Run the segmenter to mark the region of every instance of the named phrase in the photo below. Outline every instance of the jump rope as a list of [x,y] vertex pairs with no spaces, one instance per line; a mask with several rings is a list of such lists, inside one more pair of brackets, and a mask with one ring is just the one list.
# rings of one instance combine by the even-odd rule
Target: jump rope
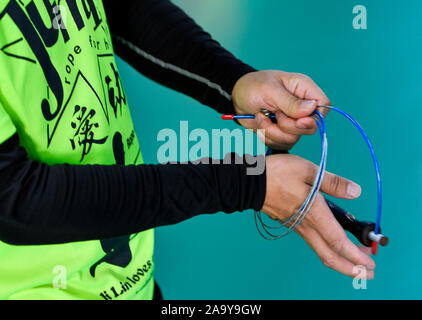
[[[331,211],[336,219],[344,229],[350,232],[364,245],[368,247],[372,247],[372,254],[377,254],[377,244],[384,246],[388,244],[389,239],[381,233],[380,223],[381,219],[382,203],[382,196],[381,179],[378,162],[372,145],[368,137],[359,123],[348,114],[340,109],[332,106],[318,106],[321,108],[328,108],[339,113],[348,119],[357,128],[364,139],[370,151],[372,158],[376,175],[377,185],[377,205],[376,222],[359,221],[352,215],[348,212],[327,199],[325,199]],[[315,110],[311,116],[315,121],[319,131],[321,142],[321,157],[318,172],[316,176],[312,187],[307,197],[299,210],[287,219],[275,220],[280,224],[276,226],[270,226],[264,222],[260,211],[254,213],[255,223],[258,231],[261,236],[268,240],[274,240],[279,239],[287,235],[295,229],[304,219],[310,210],[320,189],[323,179],[325,171],[327,159],[327,150],[328,146],[325,119],[319,111]],[[223,115],[222,120],[247,119],[254,119],[255,115]],[[274,114],[266,110],[261,111],[274,122],[276,118]],[[274,234],[274,230],[282,228],[283,227],[288,228],[280,234]],[[275,152],[269,147],[266,153],[267,157]]]

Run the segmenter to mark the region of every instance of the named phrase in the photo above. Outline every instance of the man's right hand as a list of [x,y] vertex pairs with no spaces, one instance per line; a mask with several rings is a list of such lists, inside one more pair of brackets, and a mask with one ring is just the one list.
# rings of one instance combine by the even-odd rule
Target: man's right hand
[[[265,130],[265,144],[273,149],[282,150],[288,150],[292,148],[299,139],[301,135],[311,135],[315,133],[317,129],[316,121],[310,116],[318,106],[330,105],[330,101],[322,90],[315,83],[311,78],[303,74],[286,72],[278,70],[264,70],[262,71],[250,72],[241,77],[236,83],[233,89],[232,98],[234,109],[236,114],[254,114],[256,119],[237,120],[244,128],[256,130],[258,129]],[[276,114],[277,119],[277,123],[274,123],[260,111],[266,109]],[[328,112],[328,108],[320,108],[320,112],[325,116]]]
[[[368,279],[372,279],[374,275],[375,263],[365,249],[360,249],[348,239],[345,232],[333,215],[320,192],[303,222],[295,230],[316,253],[326,266],[346,275],[353,277],[357,275],[354,271],[354,267],[358,265],[366,267]],[[300,209],[310,191],[319,168],[309,161],[293,155],[284,154],[268,156],[266,160],[266,173],[267,185],[265,201],[261,210],[272,218],[280,220],[288,218]],[[338,198],[349,199],[354,199],[360,196],[361,188],[351,181],[328,172],[326,172],[323,179],[320,190],[325,193]]]

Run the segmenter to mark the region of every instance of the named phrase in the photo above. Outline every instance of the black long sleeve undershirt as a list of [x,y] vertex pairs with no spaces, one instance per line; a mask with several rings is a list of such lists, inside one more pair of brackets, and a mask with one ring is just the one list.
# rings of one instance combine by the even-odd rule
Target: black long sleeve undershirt
[[[19,146],[19,138],[17,134],[0,145],[0,241],[22,245],[53,244],[107,238],[138,232],[154,227],[174,224],[197,215],[222,211],[227,213],[249,209],[260,209],[264,201],[266,184],[265,173],[255,176],[246,174],[247,163],[241,164],[184,164],[126,166],[112,165],[49,165],[28,159],[26,151]],[[105,0],[104,4],[110,29],[113,35],[115,52],[146,76],[160,83],[190,96],[220,112],[233,113],[233,108],[230,96],[235,83],[242,75],[255,70],[234,57],[216,42],[182,11],[167,0],[149,0],[120,2]]]
[[167,0],[126,0],[122,2],[111,0],[103,0],[104,5],[111,34],[112,34],[115,53],[121,57],[141,73],[161,84],[186,94],[221,113],[234,113],[231,98],[232,90],[237,80],[245,74],[257,70],[235,58],[179,8]]
[[183,164],[123,166],[115,165],[48,165],[28,159],[26,152],[19,144],[19,138],[16,134],[0,146],[0,240],[8,243],[21,245],[52,244],[107,238],[138,232],[154,227],[174,224],[200,214],[214,213],[220,211],[228,213],[250,209],[260,209],[263,203],[265,194],[265,172],[261,175],[246,175],[247,162],[243,160],[243,164],[235,164],[233,153],[231,164]]

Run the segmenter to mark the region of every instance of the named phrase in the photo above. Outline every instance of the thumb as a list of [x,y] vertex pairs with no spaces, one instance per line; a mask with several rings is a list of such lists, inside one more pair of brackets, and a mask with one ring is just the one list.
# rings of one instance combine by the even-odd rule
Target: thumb
[[349,199],[354,199],[359,197],[361,193],[361,187],[357,184],[345,178],[339,176],[332,173],[326,172],[323,180],[321,186],[321,190],[325,193],[333,196],[338,198]]
[[317,108],[317,104],[316,100],[302,100],[291,94],[286,90],[281,90],[281,97],[277,101],[277,107],[282,111],[288,116],[292,118],[299,118],[306,117],[313,113],[316,108]]

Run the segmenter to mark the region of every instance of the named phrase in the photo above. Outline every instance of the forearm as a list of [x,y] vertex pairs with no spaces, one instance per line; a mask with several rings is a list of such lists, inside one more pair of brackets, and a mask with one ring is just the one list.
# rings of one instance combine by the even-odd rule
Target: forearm
[[14,244],[49,244],[90,240],[118,236],[142,231],[150,228],[177,223],[197,215],[222,211],[227,213],[249,209],[261,209],[265,195],[265,173],[255,176],[246,174],[247,164],[223,164],[219,165],[205,164],[179,164],[126,166],[112,165],[108,166],[94,165],[48,165],[27,159],[25,150],[18,146],[18,139],[16,135],[0,146],[0,240]]
[[235,83],[242,75],[256,70],[243,63],[226,50],[180,9],[168,0],[158,0],[126,1],[124,6],[117,1],[105,0],[104,3],[110,28],[114,41],[115,52],[139,71],[150,78],[164,85],[188,95],[221,113],[233,113],[233,106],[231,100],[231,94]]

